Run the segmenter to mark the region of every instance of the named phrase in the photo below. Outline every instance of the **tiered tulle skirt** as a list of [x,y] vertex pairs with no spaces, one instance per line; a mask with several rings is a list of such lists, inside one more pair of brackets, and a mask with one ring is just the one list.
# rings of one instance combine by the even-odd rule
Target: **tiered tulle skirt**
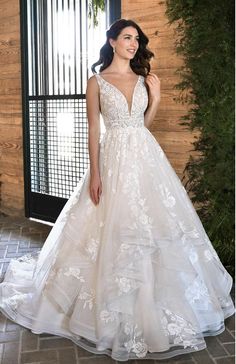
[[93,353],[105,353],[120,361],[145,358],[165,359],[180,354],[203,349],[207,346],[203,336],[216,335],[225,330],[224,320],[235,312],[230,293],[232,286],[232,278],[221,263],[184,188],[157,141],[145,127],[117,127],[106,131],[100,145],[100,170],[102,181],[102,193],[99,205],[95,206],[89,196],[89,168],[65,206],[49,235],[40,253],[27,255],[11,261],[4,280],[0,287],[0,309],[11,319],[37,333],[46,332],[66,337]]

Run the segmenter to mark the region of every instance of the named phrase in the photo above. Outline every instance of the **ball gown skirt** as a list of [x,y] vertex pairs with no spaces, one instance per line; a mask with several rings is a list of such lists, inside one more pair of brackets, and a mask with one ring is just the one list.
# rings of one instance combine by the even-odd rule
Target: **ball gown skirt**
[[218,335],[225,330],[224,320],[236,311],[230,295],[233,279],[222,264],[206,233],[186,191],[156,139],[144,125],[144,112],[149,102],[143,76],[139,76],[133,91],[131,110],[125,97],[115,86],[105,80],[102,75],[95,75],[100,91],[101,110],[106,130],[100,141],[99,165],[103,188],[99,205],[94,205],[89,196],[89,167],[60,214],[40,252],[11,260],[3,281],[0,285],[0,309],[11,320],[30,329],[35,333],[49,333],[68,338],[91,353],[106,354],[119,361],[131,359],[156,359],[160,360],[206,348],[204,337]]

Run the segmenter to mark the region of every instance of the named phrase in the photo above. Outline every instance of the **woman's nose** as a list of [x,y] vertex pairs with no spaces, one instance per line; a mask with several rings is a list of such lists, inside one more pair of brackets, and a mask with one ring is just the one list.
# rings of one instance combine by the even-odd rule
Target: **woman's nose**
[[135,47],[137,47],[138,42],[137,39],[133,39],[131,42],[131,45]]

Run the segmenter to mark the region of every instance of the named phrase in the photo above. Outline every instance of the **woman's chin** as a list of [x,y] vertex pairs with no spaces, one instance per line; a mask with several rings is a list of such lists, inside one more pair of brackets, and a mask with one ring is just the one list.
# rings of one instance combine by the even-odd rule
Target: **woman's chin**
[[129,55],[126,54],[122,56],[122,58],[128,60],[132,60],[134,58],[135,54],[131,55],[133,54],[127,54]]

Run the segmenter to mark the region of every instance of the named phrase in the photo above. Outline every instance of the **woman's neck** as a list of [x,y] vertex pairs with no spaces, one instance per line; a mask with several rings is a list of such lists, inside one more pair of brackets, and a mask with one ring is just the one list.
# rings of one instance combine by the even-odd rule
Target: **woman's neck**
[[132,73],[133,72],[130,66],[130,61],[125,59],[123,59],[117,58],[119,57],[115,55],[112,61],[112,62],[109,67],[109,72],[113,73],[122,74]]

